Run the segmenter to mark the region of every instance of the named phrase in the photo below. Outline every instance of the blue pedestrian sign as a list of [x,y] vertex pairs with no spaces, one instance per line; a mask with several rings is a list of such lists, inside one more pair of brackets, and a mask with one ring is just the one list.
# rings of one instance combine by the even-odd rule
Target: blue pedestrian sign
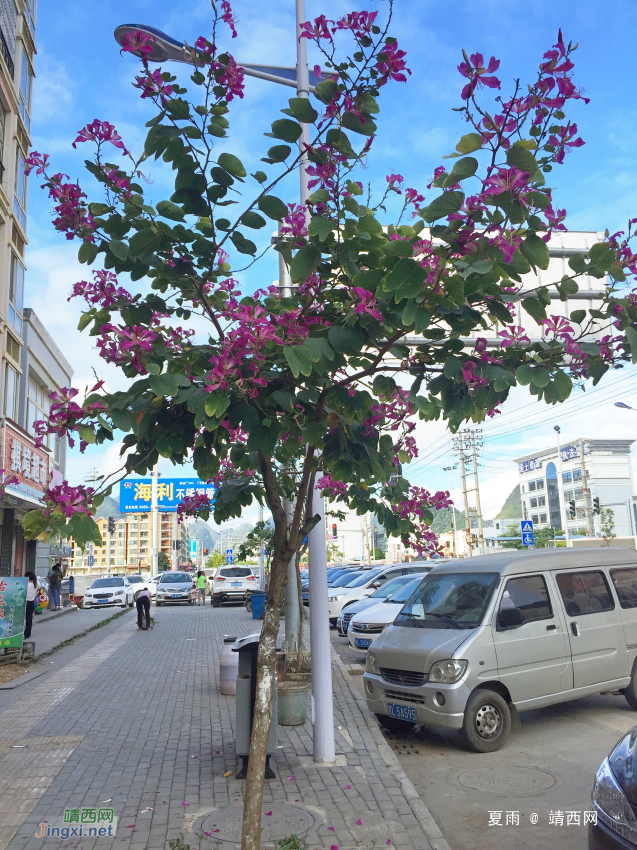
[[89,567],[93,567],[94,565],[94,557],[93,555],[89,555]]
[[226,563],[228,564],[232,564],[233,562],[233,550],[231,549],[227,549],[226,552]]
[[529,546],[534,545],[535,541],[534,533],[522,532],[522,541],[523,545]]
[[522,534],[527,533],[533,534],[534,530],[533,523],[534,522],[526,520],[522,520],[521,523],[521,528]]

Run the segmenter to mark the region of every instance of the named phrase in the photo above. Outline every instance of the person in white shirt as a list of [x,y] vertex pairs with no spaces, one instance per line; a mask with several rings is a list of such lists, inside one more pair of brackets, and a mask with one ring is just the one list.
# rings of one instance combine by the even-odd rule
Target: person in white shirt
[[37,575],[31,571],[24,573],[28,580],[26,601],[25,624],[24,639],[28,640],[31,635],[36,596],[37,592]]

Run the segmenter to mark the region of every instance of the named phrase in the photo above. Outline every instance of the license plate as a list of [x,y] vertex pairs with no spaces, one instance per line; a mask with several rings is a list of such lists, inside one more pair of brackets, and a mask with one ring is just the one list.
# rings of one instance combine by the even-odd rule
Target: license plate
[[239,587],[241,586],[241,582],[232,582],[231,585],[233,587]]
[[98,604],[104,604],[108,602],[108,600],[106,599],[100,599],[96,601],[98,601]]
[[172,594],[172,598],[179,598],[183,595],[181,594]]
[[303,600],[308,600],[309,598],[309,593],[305,593],[301,595]]
[[367,648],[372,644],[372,640],[368,638],[355,638],[355,646],[362,648]]
[[411,722],[417,722],[416,709],[412,707],[405,706],[388,702],[387,705],[387,712],[389,716],[399,719]]

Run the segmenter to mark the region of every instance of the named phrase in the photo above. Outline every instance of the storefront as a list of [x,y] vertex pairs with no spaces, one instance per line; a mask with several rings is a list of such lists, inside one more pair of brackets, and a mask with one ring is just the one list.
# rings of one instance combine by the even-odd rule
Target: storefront
[[45,449],[35,447],[34,439],[15,424],[5,420],[0,429],[2,452],[2,465],[6,476],[15,476],[19,482],[5,487],[4,497],[0,501],[2,520],[0,536],[0,576],[23,576],[27,570],[35,571],[37,562],[42,560],[37,550],[44,545],[38,541],[25,541],[22,528],[22,519],[29,510],[43,506],[42,497],[50,481],[49,454]]

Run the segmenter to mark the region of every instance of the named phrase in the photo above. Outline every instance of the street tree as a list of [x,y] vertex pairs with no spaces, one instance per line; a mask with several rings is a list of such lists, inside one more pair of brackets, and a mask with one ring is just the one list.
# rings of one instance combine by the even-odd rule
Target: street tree
[[[637,271],[631,231],[612,235],[569,259],[569,271],[557,281],[522,290],[522,275],[548,267],[550,234],[564,229],[565,210],[557,209],[547,179],[566,154],[584,143],[567,111],[587,102],[572,79],[574,46],[559,36],[527,86],[516,80],[509,95],[499,94],[498,59],[463,54],[459,113],[467,130],[424,190],[407,187],[402,175],[390,173],[380,191],[361,182],[379,124],[379,100],[386,87],[408,82],[407,58],[390,32],[392,2],[383,23],[375,12],[354,12],[334,21],[322,15],[302,26],[301,37],[315,42],[328,73],[310,99],[293,97],[269,128],[263,149],[253,135],[230,139],[231,113],[244,88],[243,73],[225,44],[236,29],[230,4],[222,0],[208,37],[199,37],[192,49],[191,93],[172,73],[149,65],[153,36],[132,31],[123,49],[142,60],[134,84],[152,110],[143,151],[133,154],[112,124],[97,119],[79,131],[74,145],[95,145],[85,167],[104,194],[89,199],[78,183],[55,171],[45,154],[31,153],[26,167],[41,177],[54,205],[54,226],[70,240],[79,239],[79,261],[97,267],[72,289],[71,298],[85,302],[78,329],[89,333],[104,360],[117,365],[131,382],[124,390],[109,393],[100,380],[83,399],[70,387],[53,394],[49,417],[37,425],[39,435],[79,436],[80,448],[122,438],[123,469],[93,489],[64,483],[47,488],[44,507],[25,516],[26,537],[63,533],[82,544],[100,537],[92,514],[113,483],[129,473],[146,474],[162,456],[177,465],[192,461],[199,478],[217,485],[213,515],[218,524],[238,516],[256,500],[268,507],[273,521],[271,576],[258,655],[258,676],[244,809],[242,850],[259,848],[266,743],[271,720],[276,638],[288,563],[320,518],[312,506],[313,483],[347,510],[376,516],[389,536],[397,536],[421,554],[438,548],[431,526],[434,509],[450,507],[449,495],[410,484],[404,472],[419,450],[413,434],[417,420],[445,420],[450,430],[496,415],[514,385],[526,386],[536,399],[552,405],[568,398],[574,382],[599,381],[607,370],[637,357],[637,298],[619,287]],[[250,236],[269,222],[281,222],[276,250],[288,265],[293,287],[285,292],[271,286],[243,293],[237,279],[263,257]],[[551,314],[551,289],[565,302],[585,274],[609,283],[602,306],[561,316]],[[298,170],[306,152],[312,193],[304,208],[280,198],[284,179]],[[163,200],[148,177],[153,163],[161,160],[174,170],[174,194]],[[534,343],[513,317],[519,302],[523,311],[544,327],[544,339]],[[179,513],[208,519],[212,506],[204,495],[184,499]],[[230,145],[262,151],[262,167],[250,174]],[[301,124],[310,125],[310,145],[298,151]],[[387,212],[389,199],[402,202],[395,218]],[[295,504],[289,518],[283,500]]]
[[602,508],[600,515],[601,524],[600,529],[600,536],[602,537],[604,546],[609,547],[612,539],[616,537],[615,527],[614,512],[611,508]]
[[258,521],[253,529],[249,532],[244,541],[240,544],[237,555],[240,561],[246,561],[249,557],[258,558],[263,551],[264,555],[265,570],[269,572],[273,549],[274,526],[271,523],[263,521]]

